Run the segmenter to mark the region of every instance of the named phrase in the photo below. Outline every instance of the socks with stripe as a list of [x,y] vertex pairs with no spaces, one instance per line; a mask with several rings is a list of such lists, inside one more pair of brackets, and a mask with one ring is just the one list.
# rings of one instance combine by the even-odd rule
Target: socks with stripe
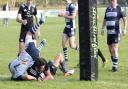
[[63,48],[64,57],[65,61],[68,61],[68,49],[67,48]]

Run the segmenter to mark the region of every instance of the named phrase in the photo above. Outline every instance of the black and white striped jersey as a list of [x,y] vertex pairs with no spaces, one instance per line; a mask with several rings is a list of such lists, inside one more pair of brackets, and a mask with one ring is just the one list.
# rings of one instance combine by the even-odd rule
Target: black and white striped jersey
[[107,29],[107,33],[110,34],[115,34],[120,33],[120,28],[119,24],[120,18],[125,17],[126,17],[125,13],[124,12],[118,4],[114,9],[111,5],[107,7],[104,18],[106,22]]

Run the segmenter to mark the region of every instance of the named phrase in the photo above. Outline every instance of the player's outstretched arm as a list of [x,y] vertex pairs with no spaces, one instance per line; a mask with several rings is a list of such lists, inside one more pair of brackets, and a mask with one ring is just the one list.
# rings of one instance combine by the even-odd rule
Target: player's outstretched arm
[[23,77],[24,80],[37,80],[35,77],[27,74],[26,73]]

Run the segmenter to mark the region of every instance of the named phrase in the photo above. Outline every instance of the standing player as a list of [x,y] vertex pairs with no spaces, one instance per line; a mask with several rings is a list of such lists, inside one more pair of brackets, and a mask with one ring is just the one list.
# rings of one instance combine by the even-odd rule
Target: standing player
[[[26,0],[26,3],[21,5],[18,12],[16,20],[17,20],[17,22],[21,23],[21,29],[19,41],[19,53],[23,51],[22,50],[26,49],[25,48],[25,41],[26,33],[32,28],[33,24],[33,15],[35,17],[36,23],[38,22],[37,15],[37,7],[36,9],[35,5],[31,4],[33,3],[33,0]],[[36,40],[36,37],[34,33],[33,35],[33,39]],[[39,34],[39,29],[38,31],[38,36]]]
[[104,19],[103,24],[101,29],[101,33],[103,36],[104,32],[104,28],[106,24],[107,30],[107,42],[109,50],[111,56],[112,64],[112,72],[116,72],[117,71],[118,63],[118,48],[120,35],[120,31],[119,22],[121,17],[123,20],[124,27],[123,34],[127,34],[126,33],[127,22],[125,13],[122,11],[121,7],[117,4],[117,0],[111,0],[111,2],[109,6],[108,6],[106,10]]
[[66,46],[67,41],[69,40],[69,43],[70,47],[76,50],[80,49],[78,48],[80,47],[75,44],[75,31],[76,29],[75,24],[76,12],[76,8],[75,4],[72,3],[71,0],[64,0],[66,3],[66,13],[65,11],[61,11],[58,15],[60,17],[64,17],[66,21],[66,25],[64,29],[62,40],[62,45],[64,54],[64,58],[66,62],[68,59],[68,50]]

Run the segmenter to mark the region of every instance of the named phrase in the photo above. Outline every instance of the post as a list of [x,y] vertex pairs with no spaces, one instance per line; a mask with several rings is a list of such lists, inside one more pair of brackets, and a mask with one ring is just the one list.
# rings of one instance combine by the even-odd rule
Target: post
[[78,0],[79,14],[79,35],[80,51],[80,80],[98,80],[98,58],[97,51],[98,53],[97,45],[98,47],[97,35],[98,31],[97,33],[97,7],[96,0]]

